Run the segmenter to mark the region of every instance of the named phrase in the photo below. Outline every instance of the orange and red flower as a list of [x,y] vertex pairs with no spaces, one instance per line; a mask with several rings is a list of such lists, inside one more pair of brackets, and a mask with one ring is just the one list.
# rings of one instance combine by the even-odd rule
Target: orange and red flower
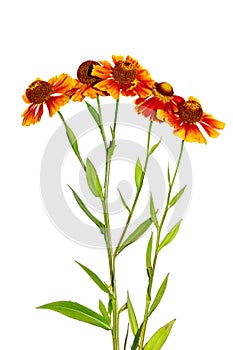
[[102,91],[105,91],[115,99],[119,99],[120,93],[124,96],[133,96],[146,97],[150,94],[150,90],[154,83],[148,71],[143,68],[133,57],[127,56],[125,60],[123,56],[117,56],[113,55],[112,59],[114,63],[113,67],[108,61],[100,61],[101,65],[95,65],[92,72],[92,75],[98,77],[102,80],[95,85],[95,87]]
[[95,87],[95,84],[101,81],[101,79],[91,74],[93,69],[95,65],[100,65],[97,61],[87,60],[80,65],[77,71],[77,76],[76,83],[72,90],[68,93],[72,98],[73,101],[76,101],[81,102],[85,97],[96,98],[98,97],[98,95],[104,96],[108,95],[104,92]]
[[206,139],[203,135],[200,127],[204,128],[203,129],[210,137],[215,138],[219,136],[219,132],[215,129],[221,130],[225,128],[225,123],[222,122],[215,119],[211,115],[204,113],[202,107],[200,103],[197,99],[193,97],[189,97],[187,101],[180,102],[178,106],[178,111],[175,113],[170,113],[160,110],[158,111],[157,116],[160,120],[168,122],[172,126],[174,127],[174,134],[184,140],[184,141],[191,142],[207,143]]
[[139,98],[135,100],[137,114],[141,114],[147,118],[149,118],[154,121],[160,121],[156,117],[156,110],[162,110],[169,113],[173,113],[178,111],[178,104],[184,100],[183,98],[174,94],[173,88],[170,84],[166,82],[160,83],[155,83],[152,88],[148,97],[144,98]]
[[74,85],[74,79],[64,73],[54,77],[47,81],[44,81],[39,78],[30,84],[23,96],[24,101],[31,105],[22,113],[23,121],[23,126],[28,126],[35,123],[39,122],[42,116],[43,112],[43,105],[46,104],[49,112],[49,116],[51,117],[64,105],[70,101],[70,97],[66,95],[66,92],[70,90]]

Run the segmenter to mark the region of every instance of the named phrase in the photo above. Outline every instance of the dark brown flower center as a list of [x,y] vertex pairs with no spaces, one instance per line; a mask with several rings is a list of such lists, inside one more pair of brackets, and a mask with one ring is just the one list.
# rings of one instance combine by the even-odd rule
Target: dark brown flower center
[[99,65],[99,63],[95,61],[89,60],[87,60],[80,65],[77,71],[77,77],[78,79],[81,83],[93,85],[99,82],[101,79],[97,77],[91,75],[94,65]]
[[52,88],[50,84],[48,82],[40,80],[37,80],[32,83],[29,86],[26,90],[26,95],[28,99],[30,102],[38,104],[43,103],[50,98],[50,97],[52,93]]
[[117,62],[113,70],[113,78],[118,82],[122,84],[129,84],[133,82],[135,80],[136,76],[136,68],[131,62],[125,61],[120,61],[122,62]]
[[203,111],[201,105],[196,101],[192,100],[188,100],[188,101],[181,102],[178,106],[178,112],[179,116],[183,122],[192,123],[194,123],[200,121],[202,117],[203,113]]
[[166,82],[164,82],[156,84],[156,87],[155,87],[158,92],[165,96],[167,96],[171,97],[173,94],[174,93],[173,88],[170,84]]

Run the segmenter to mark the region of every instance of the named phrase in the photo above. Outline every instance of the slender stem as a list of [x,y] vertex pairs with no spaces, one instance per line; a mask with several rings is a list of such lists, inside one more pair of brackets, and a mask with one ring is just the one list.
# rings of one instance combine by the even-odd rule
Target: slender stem
[[[112,301],[113,323],[112,332],[113,346],[113,350],[120,350],[119,341],[119,315],[117,298],[116,281],[115,265],[115,261],[113,257],[113,252],[111,236],[111,231],[109,213],[108,203],[109,187],[110,175],[111,161],[115,147],[115,136],[117,120],[118,112],[119,98],[116,102],[116,106],[112,136],[112,140],[108,147],[107,144],[104,131],[102,134],[104,143],[105,144],[106,154],[105,176],[104,183],[104,191],[102,203],[105,224],[104,235],[107,248],[108,255],[111,289],[110,289]],[[101,111],[100,104],[98,101],[99,114],[101,117]]]
[[108,146],[105,132],[103,125],[102,111],[101,108],[99,94],[97,97],[98,112],[99,114],[99,119],[100,123],[99,126],[100,130],[103,140],[106,151]]
[[184,145],[184,141],[182,140],[179,154],[176,167],[171,183],[169,183],[169,188],[167,196],[165,208],[163,214],[161,221],[157,230],[157,235],[156,242],[155,253],[153,261],[151,274],[149,279],[147,291],[146,296],[146,303],[142,328],[140,339],[139,348],[139,350],[143,349],[144,342],[146,330],[147,325],[149,316],[149,312],[151,301],[151,292],[153,284],[154,277],[157,260],[158,259],[160,240],[162,230],[167,214],[169,210],[169,204],[172,190],[177,174],[181,160],[183,152]]
[[120,98],[116,99],[116,103],[115,114],[114,121],[113,130],[113,134],[114,136],[113,137],[115,141],[115,134],[117,122],[117,119],[119,107],[119,99]]
[[142,174],[140,185],[138,189],[137,190],[133,204],[131,209],[128,215],[127,220],[120,238],[114,253],[114,257],[116,258],[118,251],[119,248],[124,238],[130,223],[132,217],[138,200],[143,184],[145,175],[147,168],[150,155],[150,142],[151,132],[153,123],[151,120],[149,126],[148,131],[147,144],[146,157],[144,166],[143,171],[143,176]]
[[[56,112],[58,113],[65,127],[68,139],[74,151],[74,152],[79,160],[80,163],[84,170],[85,171],[86,171],[86,167],[83,161],[79,152],[78,147],[77,140],[72,137],[72,140],[71,137],[71,131],[73,135],[74,135],[70,128],[66,122],[61,112],[60,111]],[[74,143],[76,143],[76,148],[74,144]]]

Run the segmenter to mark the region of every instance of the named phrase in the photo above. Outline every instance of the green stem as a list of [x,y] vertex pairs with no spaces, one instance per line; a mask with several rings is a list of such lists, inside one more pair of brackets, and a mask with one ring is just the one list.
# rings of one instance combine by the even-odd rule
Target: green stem
[[163,226],[169,210],[169,204],[171,196],[172,189],[175,181],[180,164],[183,152],[184,145],[184,141],[182,140],[179,154],[176,167],[171,183],[169,183],[169,188],[167,196],[165,208],[163,214],[161,221],[157,230],[157,237],[156,242],[155,253],[153,261],[151,274],[149,279],[147,291],[146,296],[146,303],[142,328],[140,339],[139,348],[139,350],[143,349],[144,342],[146,330],[147,325],[149,316],[149,312],[151,301],[151,292],[153,284],[154,277],[156,265],[158,257],[159,251],[158,249],[160,244],[160,239]]
[[[112,320],[113,324],[112,331],[113,346],[113,350],[120,350],[119,341],[119,315],[117,298],[116,281],[115,265],[115,261],[113,257],[113,252],[111,236],[111,232],[109,214],[108,203],[109,185],[110,175],[111,161],[115,147],[115,136],[117,120],[118,112],[119,98],[116,102],[116,106],[112,136],[112,140],[108,147],[106,142],[105,142],[106,138],[104,138],[105,133],[102,134],[104,143],[105,143],[106,154],[105,176],[104,183],[104,192],[103,197],[102,204],[104,215],[105,227],[104,234],[108,255],[109,266],[110,274],[110,288],[112,304]],[[99,102],[98,101],[99,115],[101,111]]]
[[115,141],[115,133],[116,129],[117,121],[119,106],[119,97],[116,101],[115,115],[114,119],[113,132],[113,137]]
[[140,185],[138,189],[137,190],[133,204],[131,209],[128,215],[127,220],[120,238],[118,242],[117,246],[114,253],[114,257],[115,259],[118,253],[118,250],[124,238],[130,223],[132,217],[134,213],[135,208],[140,194],[143,184],[145,175],[147,168],[150,155],[150,144],[151,132],[153,124],[153,123],[151,120],[149,126],[148,131],[147,144],[146,157],[144,166],[143,171],[143,176],[142,174]]
[[69,127],[64,118],[61,112],[60,111],[56,112],[58,113],[65,127],[68,139],[80,163],[84,170],[85,171],[86,171],[86,167],[82,159],[78,149],[78,145],[76,148],[74,148],[74,143],[73,145],[74,141],[78,142],[77,141],[76,139],[74,140],[71,140],[69,134],[70,134],[69,130],[71,131],[70,127]]
[[99,119],[100,123],[99,126],[100,130],[103,140],[106,151],[108,146],[106,136],[103,125],[102,111],[101,108],[99,94],[97,97],[98,112],[99,114]]

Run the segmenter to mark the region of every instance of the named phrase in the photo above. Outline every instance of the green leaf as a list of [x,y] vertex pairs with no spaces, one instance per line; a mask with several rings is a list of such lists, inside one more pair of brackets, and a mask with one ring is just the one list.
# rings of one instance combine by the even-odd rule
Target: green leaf
[[67,301],[57,301],[59,302],[54,302],[40,306],[39,305],[38,309],[48,309],[62,314],[68,317],[84,322],[100,327],[104,329],[109,330],[111,329],[110,323],[106,321],[104,317],[103,316],[88,308],[82,305],[75,302]]
[[127,303],[126,303],[122,305],[119,310],[118,309],[119,314],[127,309]]
[[150,238],[148,242],[146,253],[146,267],[149,274],[150,276],[150,272],[152,268],[151,259],[152,248],[153,240],[153,233],[152,233]]
[[161,243],[158,248],[158,252],[165,246],[169,244],[174,239],[178,232],[180,227],[180,225],[182,221],[182,218],[169,232],[165,237]]
[[128,212],[130,213],[130,210],[126,202],[121,193],[119,189],[118,190],[120,196],[120,200],[121,198],[122,203]]
[[103,282],[102,281],[95,273],[85,266],[77,261],[75,261],[89,276],[98,286],[100,289],[106,293],[109,293],[109,290],[106,284]]
[[113,310],[113,305],[111,304],[113,304],[112,300],[112,296],[110,293],[109,295],[108,310],[109,315],[111,315]]
[[66,133],[71,146],[72,146],[72,147],[74,151],[78,158],[79,157],[80,157],[79,149],[78,147],[78,143],[75,135],[70,127],[65,123]]
[[102,189],[97,172],[94,166],[90,160],[88,158],[86,161],[86,176],[88,185],[90,189],[94,196],[99,197],[102,199],[103,199],[103,194]]
[[110,126],[110,130],[112,138],[114,138],[114,131],[112,127],[113,126]]
[[127,246],[133,243],[139,239],[148,229],[151,225],[152,221],[150,217],[149,219],[145,220],[142,224],[140,224],[134,232],[129,235],[126,239],[121,245],[118,250],[118,254]]
[[156,228],[159,229],[159,225],[157,217],[157,212],[159,211],[155,211],[153,199],[152,193],[150,193],[150,212],[151,218]]
[[83,211],[97,226],[102,229],[105,227],[103,223],[98,220],[89,210],[78,195],[71,187],[71,186],[68,185],[68,186],[71,190],[75,199],[80,207]]
[[124,344],[124,350],[128,349],[127,348],[127,343],[129,331],[129,325],[128,323],[127,328]]
[[79,151],[77,139],[74,133],[70,127],[68,125],[59,111],[58,113],[59,113],[66,130],[67,137],[72,148],[75,154],[79,160],[81,164],[85,171],[85,164],[84,164],[80,154]]
[[174,319],[162,327],[152,336],[143,349],[144,350],[160,350],[164,344],[167,339],[169,335],[173,325],[175,321],[175,319]]
[[99,309],[101,313],[107,322],[110,324],[110,319],[109,315],[105,306],[101,300],[99,300]]
[[144,174],[141,163],[139,158],[138,158],[136,163],[135,170],[135,181],[137,189],[138,190],[140,188],[143,175]]
[[129,293],[127,293],[127,304],[128,316],[131,329],[133,334],[136,335],[136,334],[138,330],[138,325],[134,309],[131,301],[129,295]]
[[180,198],[184,192],[186,187],[186,184],[172,199],[169,203],[169,207],[170,209],[173,205],[177,204],[176,203]]
[[165,292],[167,285],[169,274],[167,274],[167,275],[163,281],[161,285],[151,306],[149,312],[149,317],[152,313],[157,307],[161,301],[162,298]]
[[137,350],[138,344],[139,342],[142,329],[142,323],[136,334],[134,338],[134,340],[132,345],[131,350]]
[[98,126],[100,125],[100,123],[99,114],[93,106],[86,101],[85,102],[90,113]]
[[157,148],[161,142],[161,138],[160,141],[151,147],[150,152],[149,150],[149,155],[151,155]]

